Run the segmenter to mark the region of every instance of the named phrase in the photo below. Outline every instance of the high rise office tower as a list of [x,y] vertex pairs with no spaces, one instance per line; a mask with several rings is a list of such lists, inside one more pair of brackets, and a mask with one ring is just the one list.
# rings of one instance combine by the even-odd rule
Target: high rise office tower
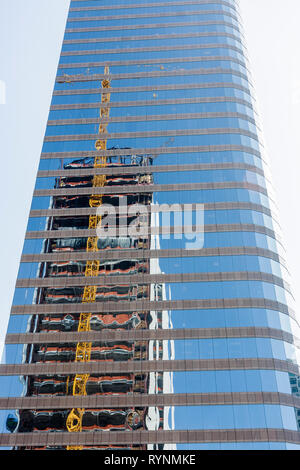
[[300,449],[300,375],[296,343],[299,334],[267,164],[260,133],[236,1],[159,0],[72,0],[58,69],[6,339],[5,362],[0,366],[1,448],[30,449]]

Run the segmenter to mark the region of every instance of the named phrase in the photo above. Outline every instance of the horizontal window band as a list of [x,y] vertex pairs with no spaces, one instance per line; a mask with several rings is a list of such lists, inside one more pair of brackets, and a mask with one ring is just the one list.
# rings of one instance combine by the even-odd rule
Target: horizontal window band
[[40,189],[34,191],[33,196],[52,196],[85,195],[108,194],[106,195],[127,194],[147,194],[155,192],[163,192],[201,190],[212,189],[210,190],[225,189],[246,189],[259,192],[268,195],[267,189],[257,184],[242,181],[222,182],[211,182],[203,183],[189,183],[167,184],[128,185],[122,185],[98,187],[57,188],[55,189]]
[[210,370],[248,370],[259,369],[276,370],[290,373],[300,375],[299,366],[291,362],[277,359],[248,358],[244,359],[235,359],[174,360],[136,361],[122,361],[113,363],[109,361],[89,362],[45,363],[7,364],[0,364],[0,375],[4,376],[17,375],[33,376],[40,375],[62,375],[85,374],[95,374],[134,373],[169,372],[179,371]]
[[[78,217],[83,216],[96,215],[98,209],[96,208],[85,207],[87,208],[45,209],[41,209],[31,210],[29,216],[30,218],[35,217],[67,217],[76,216]],[[227,210],[249,210],[263,213],[274,218],[274,217],[270,209],[264,206],[257,204],[246,202],[223,202],[219,203],[204,203],[204,210],[208,211]],[[158,207],[157,205],[153,205],[148,208],[150,214],[164,213],[173,212],[175,208],[171,205]],[[185,204],[184,209],[188,211],[196,211],[196,204]],[[115,207],[116,213],[118,215],[120,211],[119,207]]]
[[36,314],[38,315],[84,313],[119,313],[141,311],[184,310],[232,309],[241,308],[260,308],[274,310],[290,316],[297,321],[296,313],[285,304],[279,302],[266,299],[256,298],[238,298],[236,299],[230,299],[186,300],[152,301],[146,300],[130,302],[98,302],[86,304],[71,304],[67,303],[55,304],[12,305],[11,312],[12,315]]
[[197,98],[199,97],[189,98],[166,99],[160,100],[150,100],[128,101],[112,102],[105,105],[98,102],[92,103],[70,104],[66,104],[52,105],[50,108],[51,111],[69,110],[76,109],[89,109],[114,108],[121,107],[154,106],[179,104],[218,103],[234,103],[241,104],[253,109],[252,105],[247,101],[238,98],[232,97],[219,97]]
[[254,119],[248,115],[236,112],[225,112],[223,113],[184,113],[161,115],[130,116],[113,117],[109,119],[91,118],[75,119],[53,120],[47,122],[47,126],[55,126],[74,125],[105,124],[121,123],[142,122],[146,123],[151,122],[161,122],[166,120],[173,121],[178,121],[188,119],[193,119],[197,120],[215,118],[232,118],[241,119],[251,123],[258,128]]
[[86,396],[78,397],[74,396],[54,397],[15,397],[0,398],[0,410],[6,410],[16,409],[21,410],[52,410],[50,409],[60,410],[76,408],[93,409],[117,408],[175,406],[227,405],[275,404],[300,408],[300,398],[287,394],[271,392],[235,392],[231,393],[213,393],[165,394],[136,394],[124,396],[120,395],[116,396]]
[[[186,250],[182,249],[164,250],[117,250],[103,250],[101,253],[101,260],[134,259],[172,258],[210,256],[224,256],[245,255],[266,257],[278,262],[285,266],[285,262],[278,254],[271,251],[255,247],[245,247],[221,248],[204,248],[197,250]],[[99,253],[85,252],[63,252],[59,253],[23,254],[20,263],[44,262],[85,261],[99,259]]]
[[173,329],[139,330],[111,330],[107,329],[98,331],[77,332],[41,333],[29,333],[7,334],[5,340],[5,344],[56,344],[80,342],[120,341],[152,341],[198,339],[225,338],[269,338],[281,340],[290,343],[299,345],[299,338],[295,338],[291,334],[278,329],[259,327],[233,327],[231,328],[204,328],[182,329]]
[[[114,61],[97,62],[93,64],[99,67],[107,65],[112,66],[152,65],[179,63],[184,63],[222,61],[229,61],[241,65],[247,70],[246,65],[238,59],[232,56],[190,56],[192,57],[172,58],[172,57],[160,59],[155,58],[151,59],[137,59]],[[210,69],[204,68],[199,69],[183,70],[176,70],[176,76],[197,75],[206,75],[214,73],[230,73],[241,77],[250,82],[249,77],[234,69],[224,68],[214,68]],[[61,83],[83,82],[94,81],[100,81],[107,77],[107,75],[96,73],[98,74],[66,74],[56,76],[56,82]],[[174,76],[174,71],[161,71],[144,72],[139,72],[119,74],[109,74],[108,76],[111,80],[131,78],[149,78],[169,76]],[[74,68],[69,64],[60,64],[57,69]],[[77,63],[76,62],[77,68],[85,67],[85,64]],[[114,86],[108,92],[114,92]],[[59,90],[54,90],[54,95],[57,91]],[[233,84],[231,81],[231,87]],[[201,87],[201,83],[198,85]]]
[[[90,183],[92,188],[92,176],[97,175],[106,175],[109,177],[117,176],[120,178],[128,176],[148,175],[183,172],[200,171],[204,172],[214,170],[243,170],[260,175],[272,186],[272,182],[262,169],[256,166],[245,163],[235,162],[230,163],[221,163],[185,165],[179,165],[177,162],[172,165],[151,166],[135,165],[128,165],[124,164],[110,166],[108,162],[106,167],[98,168],[90,167],[77,169],[76,167],[67,169],[47,170],[40,170],[37,175],[37,178],[50,178],[61,177],[67,179],[65,187],[63,184],[60,188],[55,188],[55,180],[51,188],[48,190],[57,189],[61,191],[65,189],[80,189],[80,184],[68,187],[67,184],[69,178],[78,177],[84,177],[91,178]],[[134,188],[139,188],[140,183],[134,178],[135,184],[128,186],[125,181],[123,185],[119,184],[117,187],[130,188],[127,192],[131,194],[135,192]],[[177,183],[180,184],[217,184],[222,182],[211,182],[209,181],[200,183],[191,181],[190,183]],[[153,192],[148,190],[149,183],[146,185],[144,193]],[[152,206],[151,212],[156,212],[159,210]],[[161,185],[152,183],[151,187]],[[110,188],[109,182],[104,188]],[[232,181],[232,183],[238,183],[238,181]],[[44,187],[43,191],[47,190]],[[35,190],[40,192],[40,189]]]
[[[68,17],[67,23],[73,23],[95,21],[110,21],[126,19],[152,18],[171,17],[181,17],[188,16],[192,17],[195,15],[203,16],[201,15],[222,15],[227,16],[233,19],[238,22],[237,16],[226,11],[220,10],[211,10],[206,10],[184,11],[176,11],[172,10],[167,12],[153,13],[149,12],[149,13],[134,14],[116,15],[100,16],[84,17],[72,18]],[[77,30],[80,28],[76,28],[76,23],[73,28]],[[67,34],[70,29],[66,29]]]
[[[274,209],[270,209],[267,207],[261,205],[248,202],[220,202],[218,203],[203,203],[204,209],[206,211],[229,210],[234,210],[238,209],[243,210],[249,210],[263,213],[271,217],[279,224],[279,223],[276,219]],[[83,216],[96,215],[97,211],[97,208],[84,207],[80,208],[40,209],[35,209],[30,211],[29,217],[40,217],[44,216],[67,217],[73,216],[78,217]],[[149,215],[151,214],[176,212],[176,208],[171,204],[169,205],[163,205],[159,206],[155,205],[145,206]],[[180,204],[180,210],[191,211],[199,211],[199,206],[197,209],[197,204]],[[116,215],[120,213],[120,207],[114,206],[115,213]],[[138,192],[129,192],[127,192],[131,195]],[[194,186],[188,189],[193,190]],[[205,188],[208,189],[216,189],[214,188]],[[44,191],[52,191],[50,190],[41,190]],[[45,197],[45,194],[41,195]]]
[[40,159],[77,158],[81,158],[101,156],[121,156],[128,155],[128,151],[132,155],[140,155],[147,154],[145,155],[176,154],[174,153],[182,154],[186,153],[221,152],[225,152],[236,151],[249,153],[261,159],[261,153],[251,147],[240,145],[218,145],[214,146],[196,146],[174,147],[156,147],[121,149],[109,149],[105,151],[83,151],[61,152],[42,152]]
[[261,428],[257,429],[235,429],[213,430],[180,430],[130,431],[123,432],[121,431],[107,432],[83,432],[79,433],[75,432],[45,432],[0,434],[0,447],[39,447],[50,446],[61,447],[69,445],[77,446],[80,445],[93,447],[103,445],[119,446],[156,444],[203,443],[261,442],[282,442],[294,444],[300,444],[300,432],[281,429]]
[[281,429],[274,429],[265,428],[261,429],[236,429],[214,430],[166,430],[144,431],[84,432],[78,433],[62,432],[24,433],[0,434],[0,446],[9,447],[30,447],[57,446],[61,447],[69,445],[80,445],[93,447],[99,445],[106,445],[117,446],[157,444],[204,443],[261,442],[283,442],[296,444],[300,444],[300,433],[297,431],[292,431]]
[[[127,21],[128,20],[141,20],[141,23],[135,22],[127,26],[132,26],[132,29],[136,29],[137,24],[143,25],[142,20],[153,19],[154,23],[156,19],[173,17],[174,18],[182,17],[185,18],[189,17],[192,18],[200,16],[200,17],[211,16],[216,18],[200,22],[202,23],[210,21],[214,24],[217,21],[228,22],[231,27],[235,26],[237,31],[240,22],[236,15],[226,11],[210,10],[198,10],[192,11],[186,10],[188,11],[173,11],[154,13],[132,14],[120,15],[98,16],[68,17],[65,32],[66,34],[75,33],[79,33],[99,27],[97,26],[78,26],[76,23],[100,22],[101,21],[107,24],[107,22],[112,22],[112,26],[114,26],[115,22],[121,20]],[[178,22],[176,20],[170,22],[173,27],[177,26]],[[156,23],[156,25],[160,26],[164,23]],[[221,20],[215,19],[217,18],[221,18]],[[109,25],[108,29],[112,29]],[[221,17],[225,17],[225,20]]]
[[245,135],[254,139],[254,140],[258,140],[257,134],[240,128],[210,128],[206,129],[174,129],[162,131],[131,132],[106,133],[102,134],[80,134],[64,135],[46,136],[43,142],[55,142],[74,141],[95,140],[99,139],[106,140],[120,138],[129,138],[136,139],[134,138],[165,137],[163,136],[169,137],[197,135],[211,135],[218,134],[216,135],[229,134],[238,134]]
[[185,38],[220,37],[227,37],[236,40],[242,44],[241,38],[239,34],[234,34],[223,31],[217,30],[219,31],[212,31],[192,33],[192,32],[181,33],[161,34],[154,35],[122,36],[118,36],[98,38],[93,38],[71,39],[63,41],[63,45],[76,44],[92,44],[97,43],[118,42],[125,41],[123,42],[138,41],[158,41],[162,39],[176,39]]
[[[56,82],[69,84],[73,82],[82,82],[101,81],[105,78],[109,78],[110,81],[146,78],[170,77],[175,76],[175,77],[194,76],[192,75],[200,76],[218,74],[234,75],[242,79],[247,83],[246,92],[250,93],[248,85],[253,85],[249,76],[249,70],[245,63],[233,56],[213,55],[209,56],[190,56],[179,58],[168,57],[160,59],[155,58],[149,59],[134,59],[107,61],[66,63],[60,64],[57,69],[74,69],[86,68],[87,70],[81,73],[75,73],[69,74],[65,72],[56,76]],[[188,63],[197,63],[197,68],[191,68],[176,70],[152,70],[148,72],[138,72],[110,73],[108,76],[103,73],[89,73],[89,67],[101,68],[105,68],[106,64],[110,67],[127,67],[145,65],[155,65],[160,66],[173,63],[177,65]],[[215,67],[210,68],[206,67],[201,67],[201,62],[207,63],[210,62],[231,62],[242,67],[243,72],[239,71],[237,67]],[[108,93],[121,92],[124,86],[113,86],[107,91],[103,90],[103,94]],[[211,83],[203,81],[197,83],[200,89]],[[242,87],[241,83],[230,81],[228,85]],[[160,89],[156,87],[165,86],[153,83],[151,89]],[[187,89],[191,84],[178,84]],[[53,90],[55,95],[60,90]],[[177,84],[170,84],[171,88]],[[130,87],[135,89],[136,87]]]
[[[155,78],[195,76],[198,77],[206,75],[213,75],[220,74],[233,75],[242,79],[253,88],[252,82],[247,74],[240,72],[234,68],[197,68],[182,70],[159,71],[122,73],[108,75],[111,81],[117,80],[148,79]],[[119,86],[111,87],[108,92],[99,88],[89,88],[75,89],[70,88],[60,89],[54,89],[53,96],[87,94],[99,93],[103,94],[120,93],[125,89],[125,91],[136,91],[137,87],[139,91],[148,91],[142,89],[147,86],[135,86],[131,87]],[[61,75],[57,75],[56,80],[57,84],[70,84],[78,82],[99,82],[108,77],[102,74],[96,73],[69,74],[65,72]],[[225,83],[227,87],[239,89],[250,95],[250,89],[237,82],[212,82],[199,81],[196,88],[212,88],[211,84],[215,86],[223,87],[223,83]],[[157,59],[149,60],[143,60],[119,61],[110,62],[110,66],[124,66],[162,64]],[[182,83],[177,84],[159,85],[154,83],[149,91],[175,89],[189,89],[195,87],[195,85]],[[246,71],[248,70],[242,62],[232,57],[218,57],[204,57],[206,62],[212,60],[232,62],[242,66]],[[180,63],[201,62],[204,58],[202,57],[189,57],[180,59]],[[104,67],[106,63],[100,63],[89,63],[89,67]],[[68,68],[86,68],[86,64],[79,63],[79,67],[69,67],[67,63],[63,69]],[[163,63],[173,63],[175,59],[165,59]],[[256,101],[254,96],[252,96],[252,101]],[[245,102],[249,105],[249,101]],[[233,98],[229,96],[228,99]]]
[[233,181],[234,182],[219,182],[197,183],[165,184],[136,185],[132,186],[128,185],[96,187],[61,188],[53,189],[45,189],[35,190],[33,194],[34,197],[47,196],[62,196],[85,195],[98,195],[103,194],[107,195],[128,194],[151,194],[155,192],[189,191],[193,191],[227,189],[247,189],[252,191],[256,191],[268,196],[267,190],[261,186],[253,183]]
[[257,141],[259,140],[257,134],[240,128],[217,128],[213,129],[209,128],[210,129],[189,129],[173,130],[159,131],[137,132],[127,132],[111,133],[99,134],[65,135],[47,136],[44,138],[44,142],[54,142],[77,141],[86,141],[90,140],[95,141],[99,139],[104,140],[128,138],[129,139],[159,137],[167,137],[209,135],[220,135],[225,134],[229,135],[234,134],[238,134],[249,137]]
[[[149,46],[143,47],[111,49],[106,49],[79,51],[73,51],[61,52],[61,57],[70,57],[90,55],[106,55],[134,53],[142,52],[144,53],[151,52],[174,51],[203,49],[225,48],[243,54],[242,44],[241,48],[225,43],[212,43],[210,44],[190,44],[171,46],[172,45],[164,46]],[[63,63],[59,64],[63,66]]]
[[[210,3],[227,6],[231,8],[236,12],[235,7],[229,2],[217,0],[216,1],[200,0],[180,0],[182,1],[160,2],[151,2],[144,4],[139,3],[129,4],[120,4],[108,6],[95,6],[70,8],[69,11],[72,12],[80,11],[99,10],[103,11],[108,10],[129,9],[127,8],[133,9],[137,8],[162,7],[175,6],[193,5],[210,4]],[[79,0],[72,0],[75,1],[81,1]]]
[[219,113],[183,113],[173,114],[155,115],[133,116],[126,116],[114,117],[106,119],[96,118],[68,119],[48,120],[47,126],[78,125],[87,124],[98,124],[103,123],[132,122],[142,122],[157,121],[170,120],[193,119],[222,118],[236,118],[246,120],[256,125],[255,120],[247,115],[237,112],[221,112]]
[[265,177],[265,175],[263,170],[253,165],[250,165],[246,163],[233,162],[231,163],[192,164],[185,164],[181,165],[177,164],[172,165],[144,166],[140,166],[136,165],[128,166],[121,165],[116,167],[112,166],[112,167],[109,166],[101,168],[90,168],[59,170],[46,170],[38,172],[37,177],[57,177],[89,176],[98,174],[107,175],[132,175],[160,173],[189,171],[198,170],[207,171],[205,170],[234,169],[243,169],[257,173]]
[[[187,21],[173,23],[175,22],[162,23],[142,24],[122,25],[122,30],[134,30],[149,29],[153,30],[157,28],[167,28],[196,26],[200,26],[219,25],[226,26],[235,30],[242,36],[242,34],[239,29],[237,25],[229,21],[223,20],[211,20],[207,21],[197,21],[185,22]],[[88,27],[77,29],[68,28],[65,34],[69,34],[81,32],[109,31],[120,31],[120,26],[110,25],[104,26],[92,27]]]
[[79,287],[94,286],[113,286],[122,284],[139,285],[144,285],[166,283],[212,282],[258,281],[267,282],[281,287],[290,292],[290,286],[283,280],[277,276],[261,272],[241,271],[243,272],[217,272],[177,274],[148,274],[126,275],[115,275],[111,277],[107,275],[101,275],[93,277],[86,277],[86,276],[71,278],[67,277],[61,278],[46,278],[18,279],[16,283],[16,288],[21,288],[38,287],[43,288],[47,287],[52,289],[59,288]]
[[[210,233],[233,232],[254,232],[264,234],[278,240],[280,243],[280,236],[276,235],[274,231],[266,227],[253,224],[224,224],[220,225],[214,225],[196,226],[188,225],[184,227],[179,226],[163,227],[146,227],[147,230],[146,235],[140,235],[142,236],[162,234],[168,235],[188,233],[194,233],[199,234]],[[76,230],[64,230],[32,231],[26,232],[25,239],[46,239],[69,238],[96,237],[97,233],[96,229],[81,229]],[[117,229],[116,232],[118,234]]]
[[[107,54],[111,55],[116,54],[122,55],[141,52],[145,53],[150,52],[162,52],[188,50],[211,49],[227,49],[238,53],[242,56],[243,54],[242,43],[240,47],[234,46],[227,43],[210,43],[206,44],[190,44],[171,46],[160,46],[112,49],[101,49],[97,50],[93,49],[85,51],[81,50],[62,52],[61,56],[66,57],[70,57],[96,55],[102,56]],[[157,59],[158,58],[150,59],[137,59],[139,64],[146,63],[153,60],[160,63],[196,62],[196,57],[183,58],[179,57],[175,58],[171,57],[163,58]],[[241,65],[247,69],[246,63],[233,55],[224,56],[227,60],[232,61]],[[219,61],[221,56],[207,56],[203,55],[198,57],[198,61],[209,61],[216,60],[215,57],[218,57]],[[111,79],[124,78],[126,74],[110,74],[104,77]],[[141,76],[151,76],[151,72],[146,72],[133,73],[133,77],[128,76],[128,78],[134,78],[134,75]],[[159,72],[163,76],[174,75],[174,71],[169,71]],[[135,60],[134,59],[128,60],[119,60],[120,64],[121,65]],[[106,63],[109,66],[113,66],[117,64],[113,59]],[[61,62],[58,67],[63,69],[65,64],[73,64],[68,62]],[[82,62],[75,62],[74,67]],[[246,57],[243,56],[246,62]],[[205,68],[202,72],[205,73]],[[242,74],[247,79],[249,78]],[[228,72],[228,69],[224,69]]]
[[[102,74],[82,74],[70,75],[66,73],[57,76],[56,81],[59,83],[63,83],[99,81],[108,78],[111,80],[123,80],[145,78],[170,77],[182,77],[196,75],[196,76],[205,75],[221,74],[234,75],[245,80],[250,84],[251,83],[248,76],[234,69],[224,68],[196,68],[198,69],[177,70],[142,72],[122,73],[106,75]],[[172,58],[168,59],[146,59],[119,61],[108,62],[108,66],[146,65],[166,63],[172,63],[176,61]],[[233,57],[213,56],[208,57],[204,56],[202,57],[191,57],[180,59],[180,62],[198,62],[212,60],[210,61],[223,60],[232,61],[241,65],[244,64]],[[167,86],[171,88],[163,88],[166,89],[189,89],[193,84],[172,84],[168,85],[153,85],[150,91],[163,89],[159,87]],[[83,93],[87,94],[88,89],[83,89],[81,93],[77,92],[81,90],[71,90],[53,90],[53,96],[68,94],[78,95]],[[103,91],[100,87],[94,89],[94,93],[101,92],[103,94],[121,92],[126,87],[111,87],[107,91]],[[58,68],[66,69],[71,68],[85,68],[87,63],[76,62],[75,64],[61,64]],[[89,67],[104,67],[107,62],[88,62]],[[143,91],[141,86],[127,88],[133,91],[140,89],[139,91]],[[197,88],[207,88],[203,85],[211,85],[208,83],[199,83]],[[230,81],[231,85],[243,86]],[[249,95],[250,93],[248,88],[243,87]],[[179,62],[178,57],[176,63]],[[181,88],[173,88],[178,86]]]
[[[250,95],[250,90],[242,85],[232,82],[213,82],[209,83],[204,82],[200,83],[193,83],[183,84],[179,83],[175,84],[159,85],[149,85],[129,87],[124,86],[120,87],[112,87],[106,93],[105,89],[99,88],[90,89],[84,88],[80,90],[71,88],[68,90],[53,90],[53,96],[77,95],[84,94],[99,94],[99,107],[100,105],[100,96],[102,95],[116,93],[122,93],[150,91],[151,92],[155,91],[178,90],[202,89],[221,88],[233,88],[244,92]],[[186,76],[193,75],[197,76],[205,74],[205,75],[209,75],[213,72],[207,73],[207,69],[197,69],[192,71],[180,71],[176,72],[176,76]],[[83,81],[81,75],[70,75],[66,74],[63,76],[58,76],[61,83],[68,81]],[[221,73],[225,73],[237,76],[241,78],[245,77],[244,75],[233,70],[225,69],[221,69]],[[166,75],[166,72],[157,72],[154,74],[147,74],[146,78],[160,77]],[[94,81],[98,75],[87,75],[85,81]],[[174,72],[167,74],[167,76],[174,76]],[[93,65],[97,66],[100,64],[97,63]],[[214,71],[218,71],[218,69],[213,69]],[[254,101],[253,97],[250,98]]]

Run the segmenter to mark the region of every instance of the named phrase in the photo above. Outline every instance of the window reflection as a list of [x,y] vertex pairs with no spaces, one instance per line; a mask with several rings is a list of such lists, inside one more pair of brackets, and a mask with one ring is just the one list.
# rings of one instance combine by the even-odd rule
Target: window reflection
[[[120,175],[110,179],[103,176],[88,177],[86,183],[82,182],[82,178],[66,177],[55,180],[53,187],[61,187],[104,186],[116,182],[128,188],[128,196],[129,204],[149,205],[152,200],[151,190],[146,190],[152,181],[151,171],[143,175],[142,168],[148,169],[153,159],[150,155],[140,156],[132,155],[117,161],[110,158],[101,158],[99,164],[97,158],[75,160],[63,166],[65,170],[105,167],[119,168]],[[16,289],[14,304],[80,303],[93,302],[147,300],[164,300],[166,296],[163,284],[157,284],[154,290],[146,285],[125,284],[104,286],[96,290],[92,287],[64,289]],[[158,429],[165,427],[165,416],[163,407],[136,407],[132,409],[102,409],[95,411],[85,410],[81,423],[81,431],[88,431],[95,428],[99,430]],[[90,376],[84,387],[84,394],[97,394],[166,393],[173,384],[160,373],[142,373],[140,374],[119,374],[108,377],[101,374]],[[89,361],[139,361],[153,359],[165,359],[173,356],[167,341],[122,341],[88,343]],[[44,278],[73,272],[86,277],[103,274],[108,268],[111,274],[142,274],[151,273],[151,267],[148,260],[121,259],[102,264],[96,261],[89,261],[82,263],[66,263],[65,269],[61,264],[39,265],[34,276]],[[169,311],[135,311],[130,313],[106,315],[87,315],[88,325],[87,331],[98,330],[133,330],[155,328],[170,328]],[[6,345],[6,361],[10,363],[71,362],[78,361],[79,342],[66,344],[16,345]],[[49,253],[57,248],[65,252],[67,247],[95,253],[108,249],[123,250],[127,248],[149,249],[151,241],[148,236],[134,237],[117,237],[104,238],[92,237],[85,239],[74,239],[74,243],[63,238],[42,243],[42,253]],[[58,411],[32,411],[20,410],[18,422],[7,417],[11,431],[24,432],[66,430],[70,416],[70,410]],[[34,376],[25,380],[22,393],[25,397],[40,393],[73,395],[79,381],[78,374],[61,377],[53,375],[46,380]],[[64,331],[74,332],[81,331],[83,324],[83,314],[67,314],[62,316],[32,315],[27,318],[25,331],[36,333],[55,332],[62,327]],[[53,218],[47,220],[44,228],[59,229],[71,228],[70,224],[79,228],[91,228],[100,221],[93,216],[61,220]],[[67,208],[72,198],[53,199],[49,202],[51,208]],[[96,207],[104,203],[104,199],[94,196],[85,197],[86,207]],[[143,183],[145,191],[137,195],[131,194],[131,186],[136,183],[136,178]],[[127,177],[122,177],[122,168],[132,166],[132,174]],[[81,199],[75,198],[72,203],[73,208],[82,207]],[[142,223],[151,226],[151,213],[147,218]],[[127,214],[124,221],[127,227],[132,221]],[[46,222],[42,217],[39,224]],[[138,169],[138,176],[134,173]],[[120,201],[116,198],[115,204]]]

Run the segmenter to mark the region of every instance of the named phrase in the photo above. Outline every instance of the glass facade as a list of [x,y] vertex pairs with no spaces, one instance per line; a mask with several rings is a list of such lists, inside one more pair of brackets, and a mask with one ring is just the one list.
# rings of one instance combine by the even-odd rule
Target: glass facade
[[0,448],[19,450],[95,450],[242,449],[300,449],[300,375],[298,347],[299,330],[271,182],[256,111],[239,13],[236,1],[170,0],[133,0],[71,0],[69,12],[11,312],[0,376]]

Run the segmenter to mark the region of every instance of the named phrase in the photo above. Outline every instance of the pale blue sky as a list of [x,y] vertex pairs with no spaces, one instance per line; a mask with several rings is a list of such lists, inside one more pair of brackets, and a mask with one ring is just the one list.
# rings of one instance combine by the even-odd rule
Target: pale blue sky
[[[65,24],[69,0],[0,0],[0,79],[6,83],[6,104],[0,105],[2,179],[0,190],[1,241],[0,246],[1,263],[0,282],[2,295],[1,304],[0,341],[4,338],[14,289],[36,174],[48,113]],[[300,252],[298,237],[300,229],[298,203],[300,199],[299,127],[300,101],[300,31],[299,27],[300,13],[300,1],[294,0],[240,0],[252,70],[276,190],[288,260],[292,277],[295,295],[300,306],[299,286],[300,280]]]

